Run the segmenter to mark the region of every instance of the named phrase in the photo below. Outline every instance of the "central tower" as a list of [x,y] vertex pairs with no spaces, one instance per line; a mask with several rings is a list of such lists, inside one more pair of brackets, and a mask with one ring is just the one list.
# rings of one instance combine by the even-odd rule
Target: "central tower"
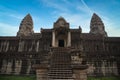
[[54,24],[53,30],[52,33],[52,47],[71,47],[71,35],[69,27],[69,23],[67,23],[65,19],[62,17],[58,18],[58,19]]
[[83,55],[82,43],[81,30],[80,26],[79,29],[71,29],[69,28],[69,24],[63,17],[59,17],[57,21],[54,23],[53,28],[54,29],[42,29],[42,33],[41,33],[44,38],[45,36],[44,41],[46,39],[49,37],[51,38],[49,42],[52,42],[52,48],[50,45],[50,50],[47,56],[48,56],[45,61],[41,62],[41,64],[37,66],[35,66],[36,70],[37,78],[37,80],[69,80],[87,80],[87,78],[86,71],[87,67],[84,54]]

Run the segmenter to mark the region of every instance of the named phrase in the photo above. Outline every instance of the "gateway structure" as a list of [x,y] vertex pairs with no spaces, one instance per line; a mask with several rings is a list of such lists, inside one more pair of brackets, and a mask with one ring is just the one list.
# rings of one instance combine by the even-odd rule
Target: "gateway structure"
[[14,75],[24,74],[28,75],[32,74],[36,74],[38,80],[49,80],[57,79],[80,80],[86,80],[88,75],[89,76],[119,76],[120,74],[120,37],[108,37],[106,32],[105,29],[104,24],[101,19],[98,15],[94,13],[91,19],[90,26],[90,32],[88,33],[82,33],[82,30],[80,26],[76,29],[71,29],[69,23],[62,17],[58,18],[58,20],[53,24],[53,28],[51,29],[42,29],[41,27],[41,32],[39,33],[34,33],[33,28],[33,23],[32,18],[29,13],[25,18],[24,18],[20,24],[19,31],[17,32],[17,36],[1,36],[0,39],[0,74],[16,74]]

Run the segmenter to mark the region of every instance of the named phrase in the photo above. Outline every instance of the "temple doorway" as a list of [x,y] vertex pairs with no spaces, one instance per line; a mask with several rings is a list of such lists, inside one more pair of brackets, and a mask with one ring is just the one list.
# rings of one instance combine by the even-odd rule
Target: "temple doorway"
[[59,40],[59,42],[58,46],[60,47],[64,47],[64,40]]

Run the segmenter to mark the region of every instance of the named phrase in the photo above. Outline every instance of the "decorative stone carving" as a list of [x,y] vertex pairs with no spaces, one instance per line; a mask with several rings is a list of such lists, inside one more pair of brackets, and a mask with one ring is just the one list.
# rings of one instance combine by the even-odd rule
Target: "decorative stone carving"
[[18,33],[17,31],[17,36],[20,37],[29,36],[34,33],[33,28],[33,22],[32,18],[30,14],[28,14],[28,16],[27,14],[21,22],[19,29]]
[[[54,24],[54,26],[52,34],[52,46],[55,47],[70,47],[71,45],[71,33],[69,28],[69,24],[63,17],[59,17],[58,19]],[[62,43],[64,44],[60,45],[62,41]]]
[[107,34],[104,27],[104,24],[101,19],[98,15],[94,13],[91,20],[90,27],[90,33],[93,34],[100,34],[106,37],[107,37]]
[[[113,37],[101,38],[101,35],[95,35],[97,34],[101,34],[105,36],[107,36],[107,35],[104,29],[104,25],[99,17],[95,14],[93,16],[91,22],[91,32],[89,33],[83,33],[81,32],[82,30],[80,26],[78,29],[73,29],[69,28],[69,23],[65,21],[65,19],[61,17],[54,23],[54,28],[50,29],[42,29],[41,27],[41,33],[33,33],[33,24],[31,16],[28,14],[22,21],[17,36],[21,36],[19,37],[21,38],[13,36],[11,37],[7,36],[0,36],[0,74],[4,74],[27,75],[35,74],[35,69],[36,71],[36,79],[39,80],[87,80],[87,75],[90,76],[120,76],[120,61],[119,56],[120,48],[120,37]],[[96,25],[98,29],[94,31],[96,27]],[[32,36],[30,35],[33,34]],[[28,37],[23,37],[26,36]]]
[[64,28],[68,29],[69,27],[69,23],[67,23],[67,22],[63,17],[59,17],[58,19],[54,24],[54,28],[56,29],[60,28]]

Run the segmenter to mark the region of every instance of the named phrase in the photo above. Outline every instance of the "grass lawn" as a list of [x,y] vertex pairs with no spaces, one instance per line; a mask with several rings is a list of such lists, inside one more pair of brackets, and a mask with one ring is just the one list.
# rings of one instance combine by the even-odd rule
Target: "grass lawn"
[[12,76],[6,75],[0,75],[0,80],[36,80],[36,77],[34,76],[16,76],[12,75],[14,76],[10,75]]
[[[34,76],[22,76],[8,75],[0,75],[0,80],[36,80],[36,77]],[[120,77],[88,77],[88,79],[86,80],[120,80]]]
[[120,80],[120,77],[88,77],[88,80]]

